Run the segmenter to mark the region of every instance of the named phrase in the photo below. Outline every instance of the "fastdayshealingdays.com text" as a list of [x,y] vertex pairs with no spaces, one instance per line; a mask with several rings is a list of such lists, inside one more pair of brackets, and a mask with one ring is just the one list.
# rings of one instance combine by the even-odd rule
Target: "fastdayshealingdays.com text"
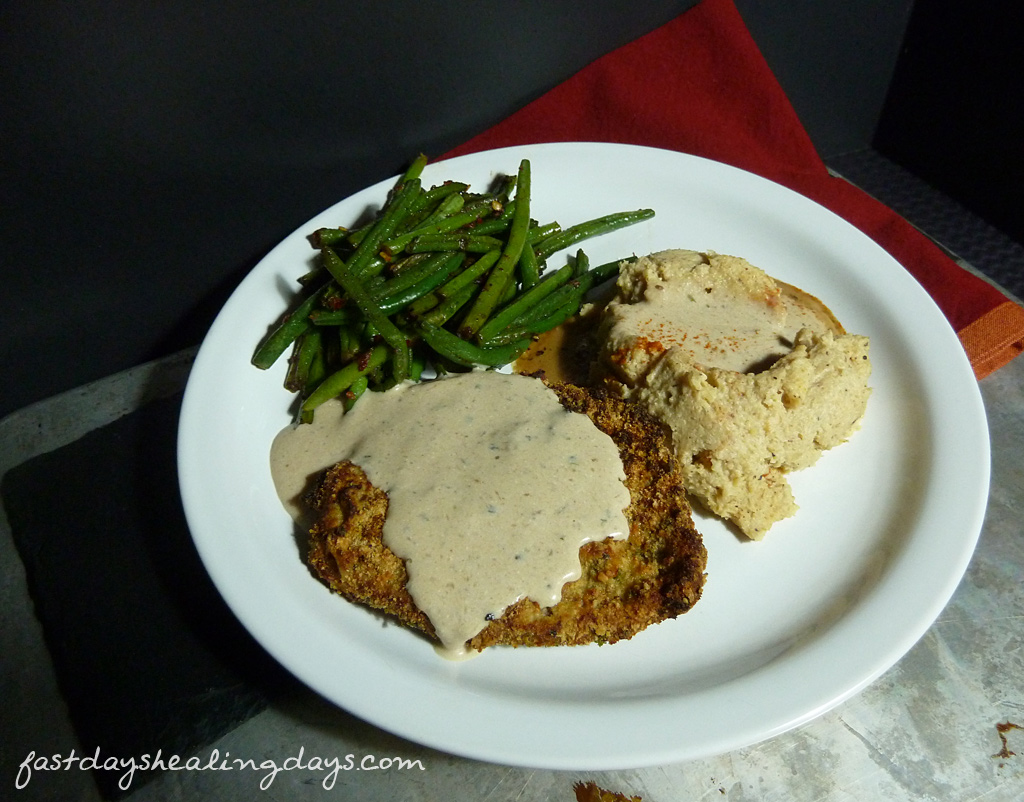
[[124,758],[103,755],[99,747],[90,755],[79,755],[73,750],[68,754],[39,755],[34,751],[29,752],[20,765],[15,780],[15,789],[24,789],[39,773],[55,771],[92,770],[119,772],[118,787],[125,791],[129,789],[137,772],[159,771],[250,771],[258,774],[260,790],[268,790],[281,772],[298,771],[325,773],[320,783],[327,791],[333,788],[340,773],[344,771],[367,771],[426,770],[421,760],[398,757],[379,757],[369,754],[360,757],[350,753],[342,757],[305,756],[305,748],[301,747],[296,755],[290,756],[281,761],[271,758],[259,759],[232,757],[228,751],[222,755],[218,749],[214,749],[205,757],[194,756],[186,758],[175,755],[163,756],[162,751]]

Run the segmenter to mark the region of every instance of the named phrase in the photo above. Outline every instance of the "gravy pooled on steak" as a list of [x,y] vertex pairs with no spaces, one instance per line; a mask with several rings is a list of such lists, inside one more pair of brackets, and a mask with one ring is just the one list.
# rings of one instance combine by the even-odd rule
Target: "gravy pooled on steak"
[[308,476],[345,459],[361,467],[373,485],[389,494],[389,506],[383,529],[384,544],[406,563],[408,591],[450,655],[464,654],[466,642],[524,596],[547,608],[559,602],[564,584],[580,577],[580,546],[608,538],[627,539],[629,530],[624,511],[630,502],[622,461],[614,441],[585,414],[569,411],[543,382],[522,376],[479,371],[419,384],[407,383],[385,392],[366,395],[344,416],[317,415],[313,423],[290,427],[274,440],[272,467],[279,490],[285,502],[302,490]]
[[[628,539],[607,538],[586,543],[577,554],[581,577],[562,586],[560,601],[547,607],[527,597],[516,601],[464,645],[475,653],[495,645],[539,647],[612,643],[632,637],[644,629],[687,612],[701,598],[708,554],[693,523],[682,482],[663,427],[638,406],[603,393],[566,383],[551,387],[565,409],[588,417],[617,447],[630,500],[625,515],[629,528]],[[385,522],[390,516],[389,494],[370,483],[360,466],[344,460],[326,471],[308,500],[316,514],[310,533],[308,560],[311,567],[330,588],[351,601],[371,607],[436,640],[437,630],[409,594],[407,564],[384,543]],[[565,519],[551,532],[552,540],[577,528]],[[561,486],[561,475],[536,477],[537,482]]]
[[784,474],[813,465],[822,452],[845,441],[860,424],[869,394],[868,338],[846,333],[827,309],[814,298],[778,282],[742,258],[684,250],[668,250],[623,264],[614,296],[604,309],[598,333],[600,372],[620,396],[637,401],[668,426],[688,491],[716,514],[731,521],[751,539],[761,539],[774,523],[793,514],[798,509]]

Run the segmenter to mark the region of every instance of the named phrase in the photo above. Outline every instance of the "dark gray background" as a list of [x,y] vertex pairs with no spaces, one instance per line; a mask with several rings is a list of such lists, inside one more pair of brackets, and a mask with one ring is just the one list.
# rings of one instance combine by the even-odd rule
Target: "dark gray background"
[[[0,6],[0,243],[0,368],[3,378],[0,416],[35,400],[199,342],[216,311],[239,280],[272,245],[319,210],[367,184],[397,172],[416,151],[439,154],[511,113],[602,54],[659,26],[694,4],[691,0],[632,2],[346,2],[121,4],[84,0],[56,5],[35,0],[10,0]],[[783,4],[736,0],[739,10],[826,162],[871,147],[911,14],[911,0],[792,0]]]

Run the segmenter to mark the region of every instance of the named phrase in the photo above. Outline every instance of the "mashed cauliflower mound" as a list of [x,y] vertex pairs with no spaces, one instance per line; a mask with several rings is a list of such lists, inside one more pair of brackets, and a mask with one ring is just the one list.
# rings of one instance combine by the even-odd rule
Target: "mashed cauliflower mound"
[[759,541],[774,523],[792,515],[798,509],[785,474],[813,465],[824,451],[844,442],[860,425],[869,394],[870,363],[867,337],[847,334],[820,302],[797,291],[790,292],[761,270],[739,257],[672,249],[622,265],[615,296],[605,309],[601,323],[601,369],[608,383],[622,396],[640,402],[669,427],[688,491],[714,513],[734,523],[746,536]]

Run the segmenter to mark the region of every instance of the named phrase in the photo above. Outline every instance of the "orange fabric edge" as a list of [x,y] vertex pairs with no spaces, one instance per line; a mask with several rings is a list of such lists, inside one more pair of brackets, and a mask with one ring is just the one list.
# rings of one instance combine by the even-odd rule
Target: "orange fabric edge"
[[1005,301],[958,331],[958,336],[970,361],[978,380],[991,374],[1012,360],[1024,350],[1024,308],[1011,301]]

